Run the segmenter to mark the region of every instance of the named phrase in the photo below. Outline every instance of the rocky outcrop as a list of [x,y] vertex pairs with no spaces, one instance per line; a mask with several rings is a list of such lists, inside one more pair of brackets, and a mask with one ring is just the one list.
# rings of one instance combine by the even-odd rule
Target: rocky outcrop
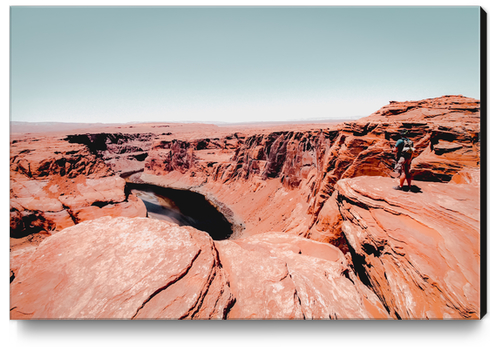
[[337,209],[332,219],[344,237],[345,254],[335,246],[284,233],[265,233],[234,240],[214,241],[205,233],[189,227],[179,227],[171,223],[142,218],[103,218],[78,224],[44,240],[37,249],[26,249],[11,255],[15,259],[26,257],[12,284],[12,319],[80,318],[165,319],[398,319],[474,319],[479,317],[479,232],[478,187],[465,184],[452,184],[417,182],[418,192],[407,193],[393,190],[391,179],[367,176],[338,181],[334,194],[324,208]]
[[16,180],[11,183],[10,201],[11,227],[11,237],[21,237],[42,230],[55,232],[85,220],[94,219],[106,215],[118,216],[122,215],[130,217],[146,216],[146,209],[142,201],[133,195],[126,196],[125,187],[125,182],[121,177],[111,176],[95,179],[88,179],[84,176],[79,176],[74,179],[68,179],[58,176],[53,176],[46,180]]
[[388,314],[377,297],[364,286],[354,275],[341,251],[331,245],[281,233],[266,233],[238,240],[216,242],[223,268],[229,274],[231,290],[237,301],[230,310],[228,318],[234,319],[358,319],[389,318]]
[[78,144],[72,144],[60,139],[45,137],[25,141],[17,141],[11,145],[10,205],[10,237],[20,238],[35,233],[42,232],[50,234],[88,219],[94,219],[105,215],[118,216],[122,215],[130,217],[146,216],[146,210],[142,201],[132,195],[126,194],[124,179],[114,175],[112,170],[105,165],[104,161],[93,154],[85,146]]
[[390,101],[390,103],[374,113],[369,118],[374,121],[382,121],[388,118],[394,119],[398,121],[408,122],[429,121],[449,123],[480,123],[480,101],[472,98],[465,97],[461,95],[448,95],[440,97],[427,99],[416,101],[406,101],[404,102]]
[[[11,143],[11,235],[18,237],[31,233],[31,243],[11,243],[12,318],[67,317],[86,318],[291,319],[355,318],[360,319],[476,319],[480,317],[480,102],[456,95],[420,101],[392,102],[367,118],[328,127],[296,130],[234,132],[216,137],[192,135],[168,137],[103,133],[78,135],[65,140],[39,138],[40,149],[21,141]],[[140,200],[125,191],[125,181],[115,175],[140,171],[129,177],[130,181],[195,191],[205,196],[235,227],[229,240],[213,242],[208,235],[193,229],[142,219],[109,218],[104,216],[146,216],[146,210]],[[406,129],[416,148],[413,161],[414,191],[395,191],[393,135]],[[68,247],[76,239],[84,244],[85,253]],[[76,288],[82,298],[78,306],[68,288]],[[92,252],[85,244],[85,238],[96,246]]]
[[231,294],[226,274],[219,266],[219,260],[212,239],[206,234],[189,227],[179,227],[171,223],[143,218],[117,218],[105,217],[94,221],[90,221],[76,225],[46,239],[30,257],[11,284],[11,319],[221,319],[225,317],[234,300]]
[[53,176],[60,176],[68,178],[74,178],[81,175],[91,178],[96,178],[108,176],[114,173],[107,167],[101,159],[90,152],[88,148],[82,145],[69,143],[60,139],[43,137],[23,140],[16,140],[11,143],[10,166],[11,177],[15,178],[20,177],[30,179],[44,179]]
[[476,319],[480,317],[480,230],[479,187],[469,185],[417,182],[417,193],[392,190],[392,180],[380,177],[359,177],[352,179],[342,180],[337,183],[338,194],[336,200],[338,211],[342,217],[341,228],[346,240],[355,270],[361,280],[376,293],[393,318],[410,319],[428,318]]
[[[89,149],[91,153],[102,159],[106,165],[112,169],[115,173],[124,174],[139,171],[144,168],[144,162],[147,156],[152,142],[159,136],[153,133],[86,133],[88,134],[67,135],[66,140],[70,143],[77,143],[85,145]],[[170,135],[170,133],[165,133],[162,135]]]
[[236,241],[213,241],[207,234],[189,227],[179,227],[171,223],[143,218],[114,218],[107,217],[73,226],[45,240],[30,256],[29,261],[22,267],[12,283],[11,319],[235,319],[348,319],[389,318],[379,300],[352,274],[341,251],[330,245],[288,235],[273,233]]
[[404,102],[392,102],[370,116],[359,121],[379,122],[394,121],[406,128],[418,149],[412,166],[414,178],[418,180],[441,182],[448,182],[456,174],[466,168],[474,168],[479,167],[480,161],[480,100],[459,96],[444,96],[437,98]]
[[[414,177],[419,180],[441,182],[449,182],[454,175],[466,170],[479,169],[480,161],[480,150],[479,133],[475,132],[470,132],[466,129],[454,129],[450,136],[444,133],[446,139],[450,138],[453,141],[443,140],[440,132],[434,132],[431,139],[431,145],[426,148],[418,157],[414,159],[412,164]],[[459,138],[453,138],[459,134]]]
[[345,123],[339,130],[339,134],[327,155],[321,178],[317,180],[315,191],[319,190],[311,211],[316,214],[328,197],[333,193],[335,184],[340,179],[362,176],[375,176],[392,177],[395,157],[391,150],[395,143],[393,136],[401,131],[406,131],[407,135],[414,143],[416,149],[412,166],[413,179],[421,181],[448,182],[457,173],[468,168],[478,168],[480,164],[480,107],[479,100],[457,96],[446,96],[439,98],[429,99],[413,102],[392,102],[370,116],[354,122]]

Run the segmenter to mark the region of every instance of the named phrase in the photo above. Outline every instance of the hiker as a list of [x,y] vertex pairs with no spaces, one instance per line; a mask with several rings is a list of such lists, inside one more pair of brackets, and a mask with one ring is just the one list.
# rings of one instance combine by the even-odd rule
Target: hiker
[[413,155],[414,149],[413,142],[406,137],[407,133],[407,130],[403,130],[400,134],[396,134],[393,138],[398,139],[393,149],[393,152],[396,152],[396,164],[394,170],[396,172],[399,174],[400,181],[399,186],[395,186],[394,189],[398,190],[402,190],[406,179],[408,185],[408,189],[411,190],[411,180],[410,167]]

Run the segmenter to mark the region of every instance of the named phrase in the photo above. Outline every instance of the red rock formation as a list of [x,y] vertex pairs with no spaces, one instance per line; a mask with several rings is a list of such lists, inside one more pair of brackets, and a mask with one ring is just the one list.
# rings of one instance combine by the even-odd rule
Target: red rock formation
[[[233,199],[219,193],[221,185],[244,188],[241,194],[252,191],[260,182],[278,178],[288,192],[295,190],[308,197],[302,201],[308,204],[308,212],[313,218],[305,223],[311,225],[318,221],[317,216],[326,201],[333,193],[336,182],[341,179],[362,176],[376,176],[393,177],[395,157],[391,149],[394,145],[393,135],[404,129],[408,131],[408,135],[414,142],[416,150],[412,166],[415,180],[447,182],[460,171],[479,168],[479,100],[455,96],[448,96],[415,102],[392,103],[370,116],[355,122],[345,123],[329,129],[298,132],[276,132],[243,137],[237,134],[238,143],[229,144],[221,138],[189,141],[157,142],[150,151],[145,168],[146,179],[165,185],[176,184],[180,187],[197,189],[210,196],[218,196],[225,205],[234,204]],[[254,202],[262,206],[270,201],[268,199]],[[250,215],[244,214],[241,219],[251,221]],[[257,216],[262,220],[268,216]],[[154,179],[148,175],[160,176]],[[297,198],[293,192],[291,198]]]
[[233,300],[225,274],[218,266],[218,257],[212,240],[208,235],[189,227],[179,227],[171,223],[143,218],[117,218],[105,217],[94,221],[89,221],[66,229],[46,239],[31,256],[29,261],[22,266],[11,286],[11,319],[18,319],[201,319],[223,319]]
[[445,96],[417,101],[410,101],[402,102],[390,101],[390,104],[383,107],[368,118],[373,121],[382,121],[388,118],[394,118],[396,121],[409,122],[427,121],[457,123],[480,123],[480,101],[475,99],[466,97],[459,95],[449,95]]
[[[83,224],[66,228],[73,224],[107,215],[139,216],[145,213],[141,201],[124,193],[124,182],[112,174],[136,171],[144,165],[136,157],[145,155],[144,171],[132,176],[130,180],[181,189],[191,189],[204,195],[235,225],[231,240],[205,243],[206,264],[202,270],[208,281],[193,271],[166,287],[153,282],[151,295],[144,291],[120,317],[223,318],[331,318],[474,319],[480,317],[479,278],[480,101],[456,95],[419,101],[392,102],[367,118],[328,127],[232,132],[216,131],[216,135],[193,133],[144,137],[105,133],[71,138],[76,144],[50,139],[38,140],[48,145],[37,152],[21,141],[12,143],[11,168],[11,230],[22,233],[27,229],[40,231],[38,240],[45,239],[37,251],[20,241],[12,250],[15,296],[26,278],[36,278],[34,265],[22,264],[49,252],[45,246],[56,236],[49,236],[52,230],[83,230]],[[416,148],[413,164],[414,183],[422,193],[394,191],[392,135],[406,129]],[[16,318],[63,314],[79,314],[83,311],[50,311],[35,305],[36,311],[28,309],[30,302],[17,298],[20,303],[12,313]],[[87,285],[79,290],[101,302],[112,295],[107,292],[97,293]],[[86,302],[93,317],[108,317],[116,311],[99,311]],[[92,269],[98,267],[90,255],[77,254]],[[178,292],[189,286],[188,298],[174,299]],[[56,282],[62,272],[54,271],[46,276]],[[85,168],[70,158],[77,158],[83,152]],[[184,257],[176,251],[168,257]],[[155,306],[141,303],[149,298]],[[199,304],[189,298],[200,297]],[[56,141],[56,151],[49,141]],[[61,291],[57,298],[65,300]],[[136,278],[136,287],[143,280]]]
[[452,178],[450,182],[452,183],[459,184],[470,184],[480,188],[480,170],[479,168],[475,168],[471,169],[467,168],[460,171],[455,175]]
[[45,240],[30,256],[29,261],[21,268],[11,286],[11,319],[203,319],[244,318],[267,319],[295,318],[308,319],[333,318],[389,318],[378,298],[355,278],[342,253],[332,246],[298,237],[274,233],[261,235],[238,241],[218,241],[214,243],[207,234],[188,227],[180,227],[167,222],[141,218],[105,217],[68,228]]
[[238,240],[216,242],[222,264],[230,279],[230,288],[236,299],[236,303],[230,310],[228,318],[233,319],[357,319],[390,318],[379,301],[354,275],[348,268],[346,259],[338,249],[328,244],[313,241],[300,237],[279,233],[266,233]]
[[419,182],[415,183],[421,190],[417,193],[408,193],[392,189],[393,182],[389,179],[380,177],[359,177],[352,179],[342,180],[337,183],[338,195],[336,199],[342,219],[342,231],[346,237],[356,271],[365,284],[373,289],[393,318],[412,319],[429,318],[475,319],[480,317],[480,231],[479,186]]
[[125,181],[121,178],[113,175],[112,170],[107,167],[102,159],[91,153],[85,145],[73,144],[57,138],[40,137],[23,141],[13,141],[11,148],[10,205],[10,236],[16,238],[25,238],[27,235],[40,232],[44,235],[49,235],[84,220],[93,219],[107,215],[118,216],[122,215],[130,217],[146,216],[146,209],[142,201],[132,195],[126,196],[125,189]]
[[12,282],[19,270],[21,266],[29,262],[31,255],[37,250],[37,245],[26,245],[28,246],[20,247],[15,250],[10,252],[10,260],[11,282]]
[[11,235],[16,236],[28,233],[32,229],[56,231],[84,220],[97,218],[104,215],[146,216],[146,210],[142,202],[134,196],[125,197],[125,182],[122,178],[113,176],[95,179],[86,179],[84,175],[73,179],[68,179],[55,175],[45,180],[14,180],[11,184]]
[[[147,153],[154,139],[158,138],[158,135],[151,133],[103,133],[68,135],[65,139],[71,143],[77,143],[85,145],[91,152],[99,158],[103,159],[106,165],[112,169],[116,173],[124,174],[142,170],[144,167],[144,161],[147,157]],[[167,135],[172,133],[166,133],[162,135]]]
[[56,175],[70,178],[74,178],[81,175],[91,178],[96,178],[111,175],[112,171],[106,166],[102,160],[91,153],[87,147],[77,144],[71,144],[65,141],[54,138],[44,137],[29,139],[12,141],[10,148],[10,165],[11,177],[15,178],[20,177],[32,179],[41,179]]
[[349,251],[342,228],[343,217],[341,215],[337,201],[338,199],[338,193],[334,192],[330,198],[324,203],[315,221],[309,230],[306,236],[311,239],[332,244],[338,247],[345,253]]

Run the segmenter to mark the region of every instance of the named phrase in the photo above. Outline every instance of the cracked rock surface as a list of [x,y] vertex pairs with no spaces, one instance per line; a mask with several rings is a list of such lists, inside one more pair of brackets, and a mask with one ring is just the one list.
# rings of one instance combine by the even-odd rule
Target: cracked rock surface
[[416,182],[416,186],[421,190],[417,193],[392,190],[393,180],[381,177],[358,177],[339,181],[337,185],[338,193],[337,202],[343,219],[342,230],[346,237],[357,272],[364,281],[379,297],[393,318],[411,319],[434,318],[474,319],[479,317],[480,297],[480,232],[479,187],[470,185]]
[[233,301],[226,275],[218,265],[217,254],[212,240],[207,234],[188,227],[179,227],[167,222],[143,218],[106,217],[82,223],[47,238],[32,255],[29,262],[21,268],[11,286],[11,319],[146,319],[223,318]]
[[216,242],[224,269],[229,273],[231,290],[236,295],[236,304],[230,309],[229,318],[246,319],[327,319],[332,318],[349,319],[390,318],[381,303],[354,275],[349,269],[346,259],[339,249],[331,245],[310,240],[301,237],[279,233],[266,233],[234,241],[222,241]]
[[[10,259],[11,319],[480,319],[480,101],[455,95],[417,101],[392,102],[366,118],[337,124],[287,124],[279,126],[223,127],[199,124],[143,124],[112,126],[89,135],[76,130],[72,135],[11,134],[10,159]],[[208,234],[192,228],[145,218],[147,211],[142,201],[129,190],[125,181],[188,190],[202,194],[233,224],[234,232],[228,240],[213,241]],[[393,190],[398,181],[393,173],[395,134],[405,130],[416,146],[412,167],[415,191]]]
[[12,283],[11,319],[255,319],[307,319],[340,318],[348,319],[389,318],[379,299],[360,282],[349,268],[345,257],[336,247],[300,237],[278,233],[258,235],[237,241],[213,241],[207,234],[189,227],[180,227],[167,222],[141,218],[105,217],[68,228],[48,238],[33,252],[29,261],[20,270]]

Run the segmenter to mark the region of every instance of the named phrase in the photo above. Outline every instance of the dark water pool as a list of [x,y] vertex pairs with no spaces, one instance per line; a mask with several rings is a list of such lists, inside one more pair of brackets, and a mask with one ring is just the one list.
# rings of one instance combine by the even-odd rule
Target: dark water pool
[[232,225],[214,206],[209,203],[203,195],[191,191],[166,188],[148,184],[131,183],[127,181],[126,188],[138,196],[144,203],[148,212],[148,217],[163,220],[171,221],[181,226],[191,226],[195,228],[206,232],[215,240],[221,240],[228,239],[233,233]]

